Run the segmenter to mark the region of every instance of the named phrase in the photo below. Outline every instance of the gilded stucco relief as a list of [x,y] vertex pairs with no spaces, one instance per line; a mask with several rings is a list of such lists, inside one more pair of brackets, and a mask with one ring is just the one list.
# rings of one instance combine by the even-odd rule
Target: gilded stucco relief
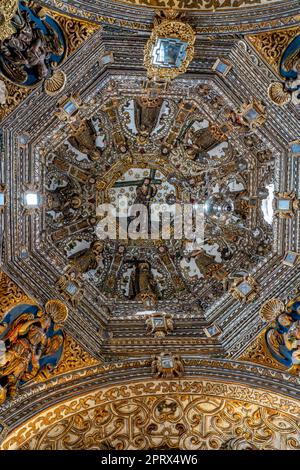
[[218,449],[229,440],[235,438],[243,439],[258,449],[299,449],[299,405],[297,401],[261,390],[230,383],[183,380],[179,382],[154,382],[134,383],[103,389],[58,405],[38,415],[10,434],[2,444],[2,449],[55,450],[88,449],[157,449],[176,448],[192,450],[201,449]]

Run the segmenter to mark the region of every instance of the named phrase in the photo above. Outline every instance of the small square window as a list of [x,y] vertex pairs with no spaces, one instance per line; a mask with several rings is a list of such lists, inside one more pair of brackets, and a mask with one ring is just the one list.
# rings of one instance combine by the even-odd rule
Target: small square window
[[290,210],[291,202],[290,200],[286,199],[279,199],[278,202],[278,210],[285,211],[286,211]]
[[214,324],[206,328],[204,328],[204,331],[207,337],[213,337],[218,336],[221,332],[221,330],[218,325]]
[[293,155],[300,156],[300,141],[295,141],[290,144],[291,152]]
[[72,296],[76,294],[77,290],[77,286],[73,283],[71,282],[69,282],[66,288],[66,292]]
[[108,53],[110,54],[107,54],[103,56],[102,55],[100,62],[101,60],[102,65],[106,65],[110,63],[113,63],[114,61],[113,53]]
[[245,117],[249,122],[255,121],[259,116],[259,113],[253,108],[250,109],[246,112]]
[[29,141],[29,136],[25,134],[19,136],[19,141],[20,145],[27,145]]
[[67,115],[68,114],[70,117],[77,109],[77,108],[76,104],[72,101],[70,100],[65,104],[63,108]]
[[232,67],[231,63],[223,59],[217,59],[217,60],[213,66],[213,70],[224,76],[228,74]]
[[173,360],[170,358],[163,358],[161,362],[163,367],[167,369],[170,369],[174,367]]
[[247,282],[243,282],[236,288],[246,297],[252,290],[252,289],[251,285]]
[[221,62],[219,62],[216,68],[217,71],[223,74],[227,69],[227,65],[225,63]]
[[299,258],[299,254],[294,252],[288,251],[290,252],[287,252],[283,259],[283,264],[293,267],[294,266],[297,264]]
[[158,38],[152,52],[152,58],[153,64],[159,67],[176,68],[180,67],[185,59],[188,43],[176,38]]
[[37,207],[39,204],[39,197],[37,193],[32,193],[30,192],[25,194],[25,202],[26,206],[31,207]]
[[25,248],[20,251],[20,255],[21,259],[27,259],[29,255],[27,250]]

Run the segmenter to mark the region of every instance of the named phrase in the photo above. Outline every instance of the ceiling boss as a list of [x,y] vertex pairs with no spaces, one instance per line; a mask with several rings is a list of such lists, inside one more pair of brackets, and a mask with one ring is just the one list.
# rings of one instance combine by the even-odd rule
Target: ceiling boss
[[144,64],[147,69],[148,77],[157,80],[164,80],[169,81],[186,72],[190,63],[193,59],[194,55],[194,46],[196,35],[192,27],[181,20],[180,12],[172,10],[165,10],[155,21],[154,28],[146,45],[144,55]]

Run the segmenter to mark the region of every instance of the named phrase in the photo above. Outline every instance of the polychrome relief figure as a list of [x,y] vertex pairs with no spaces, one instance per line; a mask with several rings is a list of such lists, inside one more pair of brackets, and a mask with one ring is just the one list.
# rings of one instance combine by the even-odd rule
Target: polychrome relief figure
[[265,335],[267,346],[273,357],[282,364],[288,367],[299,366],[300,364],[300,298],[296,298],[296,299],[288,303],[286,310],[278,316],[275,323],[268,328]]
[[59,25],[50,16],[39,16],[41,9],[40,7],[29,7],[26,2],[20,2],[18,11],[12,21],[15,30],[14,34],[0,43],[0,70],[2,74],[12,82],[25,86],[35,86],[40,82],[51,76],[53,69],[63,61],[66,50],[66,44],[63,33]]
[[298,35],[289,43],[282,55],[279,67],[279,71],[281,75],[285,80],[284,82],[275,82],[271,84],[268,90],[268,94],[271,101],[277,105],[280,106],[284,105],[292,101],[295,106],[300,106],[300,62],[299,58],[300,54],[300,35]]
[[98,267],[104,247],[102,241],[97,240],[93,242],[89,248],[88,248],[75,253],[68,258],[71,262],[69,267],[68,272],[74,272],[76,277],[79,275],[84,274],[92,270],[94,270]]
[[47,304],[45,311],[38,310],[38,307],[30,305],[22,305],[16,307],[4,316],[0,338],[2,347],[0,367],[0,405],[8,398],[15,398],[19,385],[27,382],[37,376],[39,372],[44,371],[46,375],[56,366],[61,356],[64,338],[60,326],[62,325],[55,325],[56,321],[55,316],[51,316],[47,310]]

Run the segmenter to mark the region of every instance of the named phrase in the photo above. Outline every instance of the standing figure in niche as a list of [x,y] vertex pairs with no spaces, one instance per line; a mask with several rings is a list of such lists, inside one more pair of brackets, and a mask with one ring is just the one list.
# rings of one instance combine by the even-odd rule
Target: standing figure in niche
[[146,135],[150,135],[155,128],[158,122],[163,101],[163,98],[156,98],[140,97],[135,99],[134,105],[134,112],[135,122],[136,128],[139,134]]
[[156,297],[156,284],[153,276],[151,270],[151,265],[147,262],[136,262],[134,265],[134,269],[130,277],[129,288],[129,298],[133,300],[143,300],[147,298],[147,297],[152,298]]
[[[145,215],[147,214],[147,220],[143,221],[145,223],[141,223],[142,226],[147,227],[148,225],[148,233],[152,232],[151,231],[151,204],[154,198],[157,193],[157,187],[151,184],[151,178],[145,178],[141,184],[137,187],[136,192],[136,196],[134,201],[134,205],[141,205],[145,207],[147,211]],[[129,214],[128,221],[129,223],[136,218],[140,216],[140,212],[135,213],[135,215],[132,214],[132,211],[129,210]]]
[[76,149],[82,153],[87,155],[92,161],[97,161],[101,156],[101,150],[97,147],[96,143],[97,135],[94,127],[91,120],[83,120],[80,124],[74,135],[69,138],[69,143]]

